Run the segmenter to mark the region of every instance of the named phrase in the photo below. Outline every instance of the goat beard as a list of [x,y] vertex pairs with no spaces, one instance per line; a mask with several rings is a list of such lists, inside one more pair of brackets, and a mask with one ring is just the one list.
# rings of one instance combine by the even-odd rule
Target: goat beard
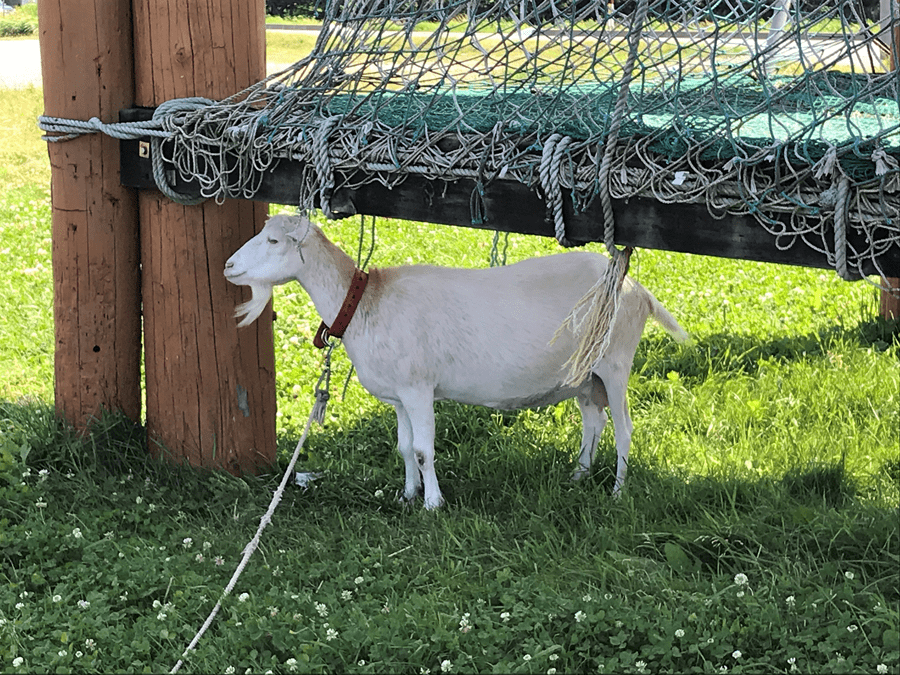
[[234,317],[239,318],[243,316],[243,319],[238,323],[238,327],[244,327],[250,324],[256,320],[264,310],[272,295],[273,286],[270,284],[249,283],[252,293],[252,299],[237,306],[235,310]]

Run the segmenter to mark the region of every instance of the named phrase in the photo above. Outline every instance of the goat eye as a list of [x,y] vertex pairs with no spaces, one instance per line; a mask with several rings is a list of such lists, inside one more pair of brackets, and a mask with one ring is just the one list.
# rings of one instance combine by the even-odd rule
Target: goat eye
[[270,237],[269,239],[268,237],[268,243],[273,244],[278,244],[279,242],[279,240]]

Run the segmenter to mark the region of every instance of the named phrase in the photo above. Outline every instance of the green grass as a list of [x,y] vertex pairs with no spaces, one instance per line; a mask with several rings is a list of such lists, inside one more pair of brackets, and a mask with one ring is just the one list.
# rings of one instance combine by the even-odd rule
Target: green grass
[[[615,460],[611,429],[604,434],[594,475],[574,485],[568,478],[581,432],[574,404],[512,414],[446,403],[437,406],[437,468],[448,505],[436,514],[396,502],[404,482],[393,413],[351,381],[343,399],[339,393],[350,364],[339,353],[326,426],[313,429],[299,468],[323,474],[307,490],[290,487],[250,564],[183,672],[452,672],[897,673],[900,669],[898,506],[900,502],[900,341],[897,324],[876,320],[876,292],[868,285],[842,283],[833,272],[641,250],[631,272],[666,304],[695,338],[692,346],[677,346],[658,328],[650,325],[638,351],[629,387],[635,429],[629,482],[621,500],[610,498]],[[215,603],[267,505],[308,413],[321,359],[309,343],[319,319],[298,285],[279,287],[275,299],[279,464],[266,475],[239,479],[150,460],[141,428],[114,415],[102,420],[88,439],[63,429],[52,413],[52,321],[47,154],[33,121],[42,109],[39,90],[0,91],[0,266],[6,286],[0,301],[0,672],[161,672],[170,669]],[[415,262],[484,267],[491,256],[490,232],[384,220],[378,222],[374,266]],[[553,240],[511,236],[509,261],[559,251]],[[327,232],[351,254],[358,248],[358,222],[327,223]]]

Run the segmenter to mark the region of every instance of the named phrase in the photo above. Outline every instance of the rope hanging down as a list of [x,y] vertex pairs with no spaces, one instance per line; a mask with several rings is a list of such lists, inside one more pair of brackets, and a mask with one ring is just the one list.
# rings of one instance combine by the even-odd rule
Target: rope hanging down
[[284,475],[274,494],[266,513],[262,517],[256,532],[253,537],[244,548],[242,558],[216,604],[199,630],[184,651],[181,657],[169,673],[173,675],[179,671],[190,652],[194,650],[202,637],[211,625],[219,611],[225,598],[231,593],[250,558],[257,548],[263,531],[270,522],[275,510],[283,497],[284,490],[291,476],[301,450],[308,436],[313,421],[321,422],[320,414],[324,418],[324,409],[325,403],[320,400],[320,385],[325,375],[325,371],[316,386],[316,400],[299,441],[285,471]]
[[618,93],[601,162],[598,182],[604,218],[604,243],[612,258],[612,262],[598,281],[576,305],[553,337],[554,342],[563,330],[571,330],[578,343],[576,350],[565,364],[569,369],[565,384],[576,386],[590,377],[592,370],[603,357],[610,343],[620,302],[622,288],[628,269],[631,252],[630,246],[621,251],[615,245],[615,225],[609,186],[611,161],[615,153],[622,121],[628,103],[629,89],[637,57],[642,29],[647,17],[648,0],[638,0],[636,9],[632,17],[628,38],[629,50],[624,69],[625,74]]

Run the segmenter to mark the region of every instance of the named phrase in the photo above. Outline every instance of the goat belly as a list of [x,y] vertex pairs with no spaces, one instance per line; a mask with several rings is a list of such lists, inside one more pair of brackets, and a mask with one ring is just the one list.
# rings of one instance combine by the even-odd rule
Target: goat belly
[[435,400],[451,400],[461,403],[473,405],[479,405],[494,409],[505,410],[517,410],[525,408],[535,408],[559,403],[575,396],[577,390],[560,385],[545,392],[520,395],[512,395],[504,398],[492,399],[486,399],[473,396],[471,392],[446,392],[439,388],[435,392]]

